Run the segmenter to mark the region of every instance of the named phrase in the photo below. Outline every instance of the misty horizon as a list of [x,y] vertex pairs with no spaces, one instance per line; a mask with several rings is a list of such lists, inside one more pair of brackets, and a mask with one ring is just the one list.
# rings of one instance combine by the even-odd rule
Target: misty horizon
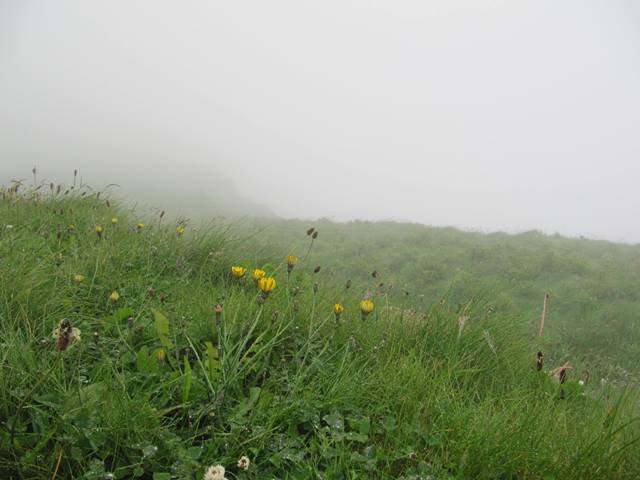
[[640,198],[636,193],[640,172],[640,92],[640,9],[630,1],[604,2],[395,2],[251,3],[249,8],[218,2],[208,4],[144,2],[97,5],[65,0],[58,2],[9,2],[0,7],[0,74],[2,182],[29,177],[35,164],[41,178],[69,181],[75,168],[90,185],[120,184],[125,197],[152,185],[156,190],[205,196],[215,203],[234,202],[237,215],[257,208],[285,218],[395,220],[484,232],[503,231],[514,233],[532,230],[633,243],[640,242]]

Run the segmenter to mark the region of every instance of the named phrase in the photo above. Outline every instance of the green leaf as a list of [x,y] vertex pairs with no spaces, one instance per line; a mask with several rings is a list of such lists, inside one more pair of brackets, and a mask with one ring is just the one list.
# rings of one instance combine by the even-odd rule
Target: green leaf
[[207,364],[209,377],[211,381],[215,381],[219,379],[220,375],[220,370],[219,353],[217,349],[215,348],[211,342],[205,342],[207,350]]
[[326,415],[322,418],[332,431],[339,433],[344,431],[344,422],[343,418],[339,412],[334,412],[334,413]]
[[169,322],[168,318],[156,309],[152,309],[154,315],[156,332],[162,345],[168,349],[173,349],[173,344],[169,336]]
[[149,373],[149,350],[147,346],[142,346],[138,352],[136,356],[136,362],[137,370],[142,373]]

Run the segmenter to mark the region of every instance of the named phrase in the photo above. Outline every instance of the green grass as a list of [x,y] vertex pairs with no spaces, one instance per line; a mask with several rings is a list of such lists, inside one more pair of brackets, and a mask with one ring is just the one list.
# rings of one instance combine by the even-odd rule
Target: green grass
[[[378,271],[376,285],[397,304],[423,309],[444,297],[452,304],[463,304],[473,298],[484,298],[494,311],[515,316],[532,336],[537,331],[544,293],[550,293],[549,312],[545,329],[548,358],[556,363],[568,361],[590,366],[592,376],[626,384],[640,381],[640,288],[640,246],[557,236],[546,236],[534,231],[512,236],[504,233],[485,234],[465,232],[454,229],[393,222],[360,222],[338,223],[320,221],[315,224],[321,233],[310,257],[310,263],[322,265],[322,274],[327,281],[342,281],[349,277],[359,289],[372,288],[371,271]],[[273,255],[278,252],[270,246],[287,244],[308,226],[308,222],[291,220],[248,221],[245,232],[260,228],[261,234],[250,248]]]
[[[388,252],[390,239],[365,241],[345,230],[344,250],[332,246],[329,224],[319,224],[320,236],[312,244],[303,226],[292,221],[268,233],[258,221],[250,228],[219,224],[187,226],[184,236],[176,235],[176,224],[158,217],[144,219],[145,228],[136,229],[136,213],[108,203],[86,189],[65,194],[2,193],[0,216],[0,478],[84,478],[200,479],[208,465],[223,464],[229,478],[353,479],[358,478],[636,479],[640,474],[638,391],[593,381],[582,387],[573,375],[562,389],[545,372],[537,372],[532,358],[539,347],[552,348],[530,335],[529,314],[498,307],[485,288],[469,294],[425,283],[439,301],[412,303],[417,290],[413,261],[401,252],[387,260],[395,269],[367,263],[367,252]],[[240,282],[229,275],[230,266],[261,267],[276,278],[278,285],[264,302],[250,277]],[[82,340],[59,353],[51,333],[64,317],[82,331]],[[380,280],[359,271],[375,269],[415,286],[408,298],[379,286]],[[358,306],[367,289],[373,296],[376,310],[363,321]],[[291,252],[301,257],[289,279],[283,258]],[[251,459],[250,469],[241,472],[235,465],[243,454]],[[331,309],[338,300],[346,309],[337,322]],[[323,257],[328,262],[318,274],[311,273]],[[224,308],[217,323],[213,308],[218,302]],[[460,331],[458,319],[463,314],[471,317]],[[121,296],[115,304],[108,297],[115,289]],[[102,239],[95,234],[96,224],[104,225]],[[353,285],[346,290],[345,279],[353,276]],[[80,284],[74,280],[75,273],[86,276]],[[367,248],[356,254],[356,244]]]

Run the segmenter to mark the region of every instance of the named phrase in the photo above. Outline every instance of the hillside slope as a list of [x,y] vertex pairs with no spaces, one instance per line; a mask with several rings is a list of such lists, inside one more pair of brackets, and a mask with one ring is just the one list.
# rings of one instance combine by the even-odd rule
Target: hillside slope
[[[278,244],[257,228],[250,237],[227,225],[177,225],[164,218],[136,218],[94,194],[54,194],[2,191],[0,210],[0,472],[1,478],[84,478],[201,479],[207,466],[221,464],[230,479],[483,478],[635,479],[640,475],[638,393],[595,382],[579,385],[582,369],[571,373],[562,387],[547,374],[556,366],[550,361],[538,372],[532,358],[539,347],[524,334],[522,318],[490,308],[492,301],[476,295],[465,302],[468,321],[461,321],[458,305],[447,300],[404,310],[388,292],[379,291],[379,278],[356,278],[350,288],[333,280],[333,271],[357,266],[356,252],[327,250],[328,226],[319,224],[317,240],[294,227],[287,243]],[[251,269],[258,267],[277,282],[270,293],[263,294],[251,278]],[[330,256],[334,266],[312,274],[317,256]],[[361,299],[373,300],[373,312],[363,315]],[[288,275],[285,255],[299,256]],[[335,302],[345,307],[339,317],[334,314]],[[255,251],[247,247],[251,242],[263,245]],[[275,285],[263,282],[264,291]]]
[[[341,282],[348,278],[362,286],[371,284],[371,272],[376,271],[377,285],[395,301],[414,308],[422,308],[445,297],[450,304],[462,304],[477,296],[488,300],[492,310],[517,316],[531,337],[537,332],[544,293],[550,293],[550,304],[545,330],[549,350],[559,361],[588,362],[594,375],[626,383],[639,380],[640,329],[640,246],[545,235],[534,231],[515,235],[501,233],[485,234],[413,224],[389,222],[360,222],[338,223],[323,221],[316,223],[323,235],[309,257],[309,263],[321,265],[326,276]],[[262,232],[251,248],[268,253],[271,245],[288,244],[295,234],[305,228],[310,222],[293,220],[270,220],[261,222],[252,221],[245,225],[247,232],[256,229]]]

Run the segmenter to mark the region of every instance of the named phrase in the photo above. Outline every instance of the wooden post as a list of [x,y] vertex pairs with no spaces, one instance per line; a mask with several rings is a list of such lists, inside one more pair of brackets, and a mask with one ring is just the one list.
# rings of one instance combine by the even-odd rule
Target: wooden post
[[539,331],[539,337],[542,337],[545,320],[546,317],[549,294],[545,292],[543,306],[540,322]]

